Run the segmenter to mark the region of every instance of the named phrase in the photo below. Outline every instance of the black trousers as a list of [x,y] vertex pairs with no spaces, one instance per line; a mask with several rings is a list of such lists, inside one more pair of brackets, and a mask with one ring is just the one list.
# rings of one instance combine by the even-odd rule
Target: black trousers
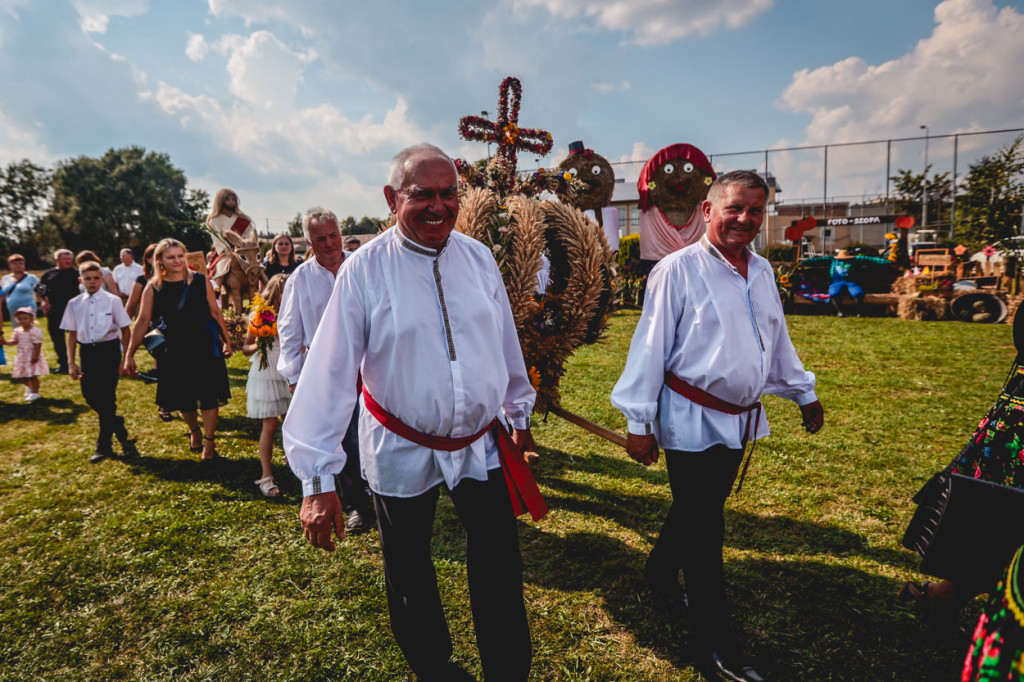
[[[464,479],[449,493],[466,534],[468,584],[475,629],[485,680],[527,680],[532,657],[529,627],[523,598],[522,561],[519,549],[516,522],[501,468],[490,471],[487,482]],[[453,651],[450,634],[440,598],[430,548],[432,530],[439,490],[438,486],[416,497],[403,498],[374,495],[383,558],[391,626],[396,639],[415,674],[422,679],[438,679]]]
[[117,339],[102,343],[80,345],[80,354],[82,377],[80,381],[83,398],[99,417],[99,434],[97,440],[97,451],[110,452],[112,438],[115,432],[124,432],[123,418],[117,416],[116,392],[119,376],[119,366],[121,358],[120,343]]
[[[362,477],[359,445],[358,426],[360,409],[357,404],[342,442],[343,448],[346,454],[346,461],[341,473],[336,478],[344,511],[348,513],[354,509],[363,514],[369,511],[370,502],[367,483]],[[372,523],[372,518],[367,520]]]
[[648,577],[656,581],[678,581],[678,571],[682,570],[689,604],[690,624],[696,638],[707,646],[721,647],[731,643],[725,588],[723,556],[724,528],[724,506],[737,473],[744,451],[717,445],[700,452],[665,450],[665,458],[673,501],[656,543],[650,554],[647,569]]
[[65,331],[60,328],[64,310],[58,310],[51,308],[47,316],[47,327],[49,335],[53,344],[58,364],[60,370],[66,372],[68,367],[68,362]]

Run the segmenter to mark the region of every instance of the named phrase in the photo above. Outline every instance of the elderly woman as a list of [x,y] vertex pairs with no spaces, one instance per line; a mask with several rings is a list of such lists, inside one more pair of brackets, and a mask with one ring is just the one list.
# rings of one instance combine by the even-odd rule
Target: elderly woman
[[10,255],[7,260],[10,273],[0,279],[0,296],[3,300],[12,320],[14,319],[14,311],[25,306],[31,307],[35,316],[37,309],[35,295],[35,286],[39,283],[39,279],[34,275],[26,272],[26,265],[24,256],[16,253]]
[[[174,239],[165,239],[158,243],[154,251],[155,272],[153,277],[143,290],[141,304],[124,362],[126,372],[135,373],[134,354],[149,330],[151,320],[160,319],[165,340],[163,351],[159,358],[160,370],[157,385],[156,403],[167,411],[178,410],[189,428],[189,448],[192,453],[202,453],[202,462],[208,463],[218,456],[214,447],[219,406],[226,403],[230,395],[225,359],[232,351],[227,329],[208,279],[204,275],[190,271],[186,264],[186,250],[182,243]],[[203,428],[199,428],[197,411],[201,413]]]

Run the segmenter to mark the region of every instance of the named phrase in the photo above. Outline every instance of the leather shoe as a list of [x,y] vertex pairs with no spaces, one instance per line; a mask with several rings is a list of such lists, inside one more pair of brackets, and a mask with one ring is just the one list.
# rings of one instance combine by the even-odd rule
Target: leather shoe
[[112,450],[106,451],[98,449],[94,453],[89,459],[90,463],[96,463],[100,462],[109,457],[115,456]]
[[726,680],[737,682],[764,682],[764,678],[747,662],[737,655],[728,654],[718,651],[712,651],[710,657],[713,670]]
[[370,530],[370,524],[364,518],[358,509],[352,509],[347,514],[345,525],[345,530],[347,534],[356,535],[362,534]]

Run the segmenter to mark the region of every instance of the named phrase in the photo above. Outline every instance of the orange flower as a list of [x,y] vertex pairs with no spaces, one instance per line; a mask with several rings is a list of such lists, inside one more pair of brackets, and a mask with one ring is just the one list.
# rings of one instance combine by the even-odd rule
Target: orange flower
[[531,366],[528,371],[530,382],[534,390],[539,390],[541,381],[541,375],[539,371],[536,367]]

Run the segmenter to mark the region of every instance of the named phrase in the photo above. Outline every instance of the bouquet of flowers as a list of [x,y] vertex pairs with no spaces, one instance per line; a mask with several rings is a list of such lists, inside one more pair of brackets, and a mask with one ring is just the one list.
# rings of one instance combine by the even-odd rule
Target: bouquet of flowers
[[266,302],[259,294],[254,294],[252,301],[252,309],[247,331],[256,339],[260,360],[258,369],[263,370],[268,367],[268,360],[267,353],[273,346],[277,333],[277,316],[273,306]]

